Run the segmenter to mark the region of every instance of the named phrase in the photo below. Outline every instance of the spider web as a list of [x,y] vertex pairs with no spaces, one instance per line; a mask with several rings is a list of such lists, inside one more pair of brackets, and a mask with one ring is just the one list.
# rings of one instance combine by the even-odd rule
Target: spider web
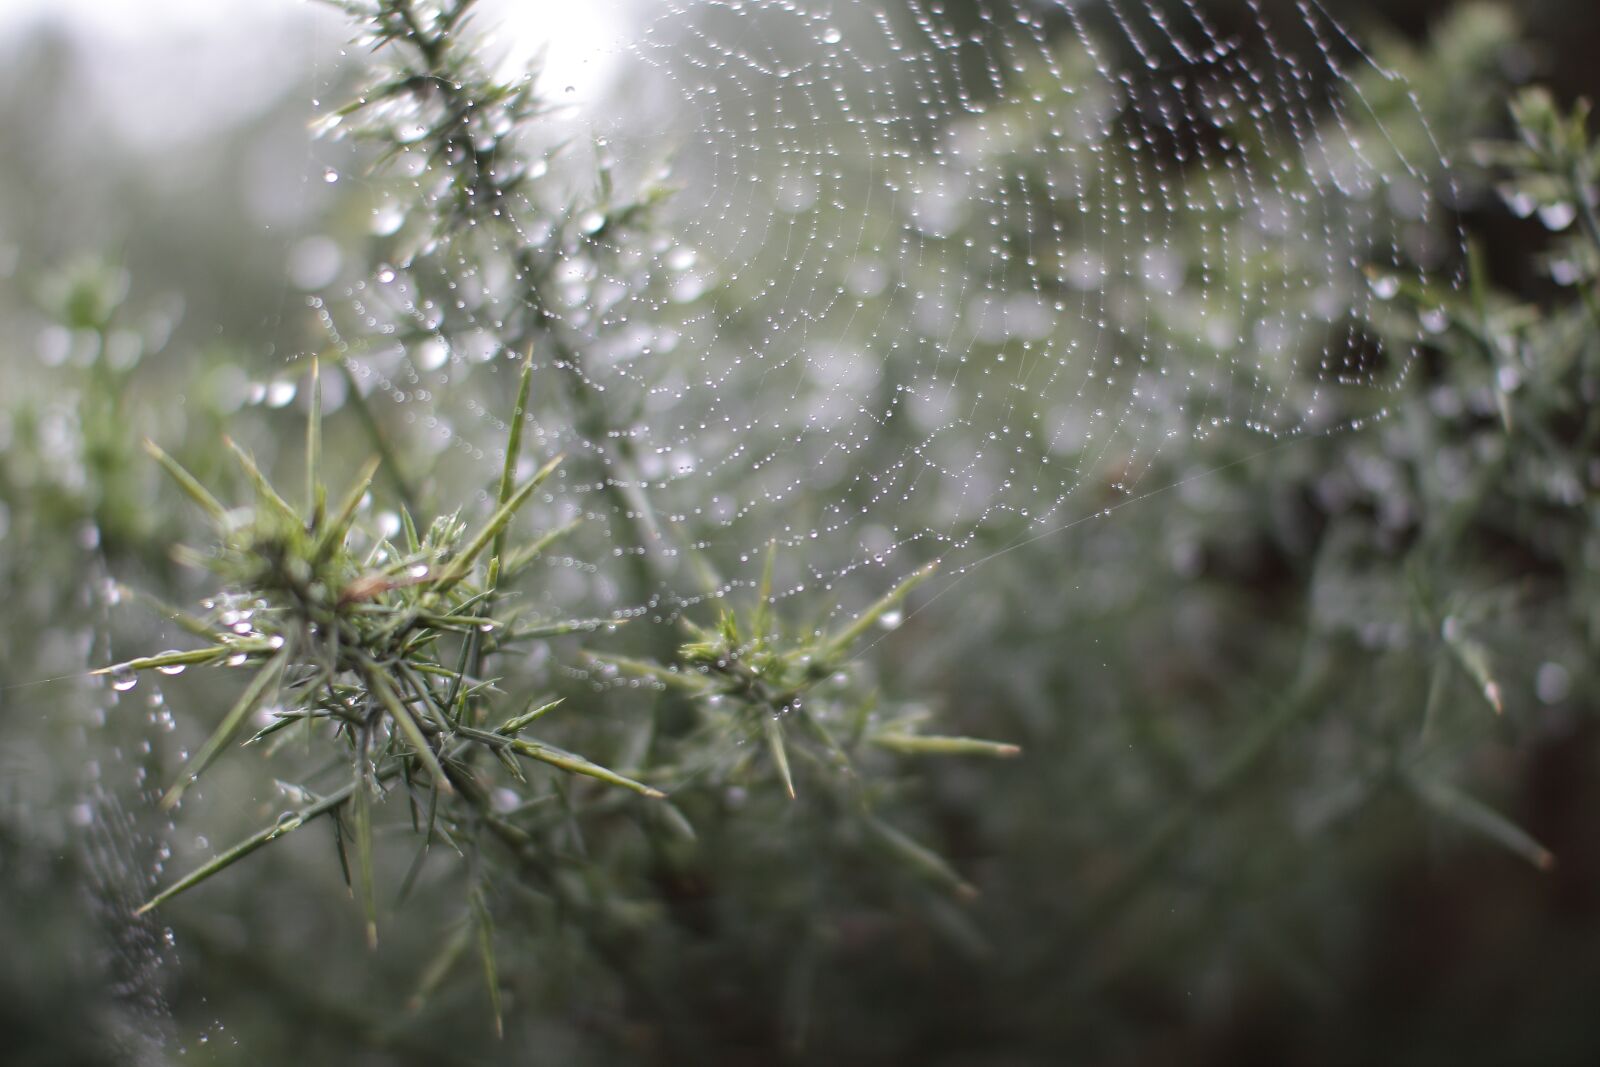
[[[537,315],[535,447],[572,458],[551,503],[601,530],[614,553],[644,568],[636,587],[596,580],[612,607],[660,616],[755,583],[769,546],[776,545],[781,595],[822,594],[826,613],[846,613],[930,559],[958,566],[1165,486],[1170,463],[1204,440],[1238,432],[1273,442],[1382,418],[1428,333],[1387,303],[1459,261],[1460,236],[1448,214],[1448,166],[1404,83],[1377,66],[1316,2],[1275,9],[1184,0],[863,3],[840,0],[681,0],[642,7],[601,3],[625,34],[593,45],[593,69],[609,71],[609,90],[587,90],[529,145],[549,198],[518,204],[517,235],[546,264],[535,301],[520,274],[483,267],[481,247],[424,248],[352,292],[357,311],[401,336],[387,352],[355,357],[364,385],[415,403],[516,355],[499,347],[511,323]],[[506,379],[489,399],[428,422],[441,442],[483,457],[475,429],[500,431]],[[672,186],[649,240],[627,237],[616,190]]]

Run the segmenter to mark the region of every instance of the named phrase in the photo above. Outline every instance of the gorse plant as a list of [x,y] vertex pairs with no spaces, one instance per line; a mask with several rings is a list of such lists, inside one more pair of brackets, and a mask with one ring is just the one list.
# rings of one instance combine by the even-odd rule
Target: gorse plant
[[[883,708],[853,680],[853,662],[869,632],[895,622],[907,595],[933,571],[925,567],[837,631],[788,631],[775,612],[771,561],[748,615],[726,610],[707,628],[681,617],[685,641],[661,662],[589,650],[587,671],[598,679],[632,677],[627,699],[589,710],[517,675],[513,659],[566,635],[603,636],[630,618],[531,617],[522,594],[532,570],[577,524],[551,525],[525,542],[513,533],[518,518],[563,461],[555,456],[518,481],[537,366],[530,347],[522,366],[492,513],[475,525],[454,512],[422,522],[403,477],[391,530],[370,518],[380,459],[371,459],[337,497],[324,484],[322,382],[317,360],[307,375],[303,490],[283,492],[243,446],[226,440],[253,500],[231,508],[153,442],[147,450],[213,526],[213,546],[178,551],[179,560],[211,572],[220,586],[199,615],[161,604],[159,611],[200,642],[199,647],[149,654],[102,669],[116,690],[132,689],[140,671],[172,676],[192,667],[220,667],[249,677],[161,799],[170,808],[237,742],[296,768],[276,776],[294,806],[264,828],[165,886],[138,910],[147,913],[308,823],[328,817],[346,881],[363,906],[368,942],[377,945],[381,875],[374,854],[388,802],[403,806],[418,847],[398,890],[406,898],[437,841],[462,858],[466,884],[464,920],[419,977],[412,1007],[421,1005],[469,941],[478,946],[497,1022],[501,1014],[494,913],[531,896],[552,923],[578,925],[603,959],[626,971],[616,927],[621,893],[593,875],[626,841],[598,844],[632,825],[651,838],[694,839],[696,823],[679,808],[718,812],[697,798],[751,789],[807,799],[825,820],[849,825],[845,838],[934,887],[968,897],[976,892],[951,863],[892,824],[896,759],[932,755],[1015,756],[1016,745],[921,733],[925,713]],[[486,79],[464,60],[457,39],[468,2],[426,14],[409,0],[345,6],[364,20],[378,49],[407,50],[399,66],[341,115],[405,111],[406,146],[422,145],[443,186],[425,192],[438,242],[457,240],[505,218],[504,200],[527,176],[511,139],[542,112],[526,81],[514,89]],[[603,716],[620,707],[632,736],[617,768],[530,734],[564,718]],[[540,264],[518,257],[526,304],[538,317]],[[395,149],[402,134],[384,119],[366,131]],[[575,396],[573,418],[591,421],[604,413]],[[642,207],[614,212],[619,230]],[[539,321],[539,343],[552,343],[550,323]],[[536,327],[507,325],[518,340]]]
[[[568,197],[550,170],[564,145],[537,152],[529,139],[552,108],[536,93],[532,73],[509,82],[489,70],[466,27],[476,0],[418,3],[411,0],[334,0],[358,25],[378,60],[352,102],[331,111],[319,125],[327,136],[350,138],[374,152],[374,173],[401,176],[387,205],[390,259],[406,274],[408,295],[392,306],[376,297],[355,301],[353,311],[385,320],[372,339],[413,344],[442,343],[441,317],[492,324],[494,350],[533,353],[541,370],[539,396],[552,399],[553,421],[568,427],[585,448],[568,461],[599,487],[623,521],[606,532],[630,566],[630,573],[617,576],[633,602],[645,602],[658,592],[653,562],[663,538],[626,429],[637,413],[603,390],[588,373],[583,331],[574,330],[559,295],[570,252],[619,263],[656,236],[656,210],[669,191],[651,179],[619,189],[607,156],[597,158],[592,187]],[[619,265],[613,274],[624,285],[646,287],[638,272]],[[382,266],[377,276],[394,279],[396,268]],[[506,289],[497,292],[490,279],[501,278]]]
[[1321,831],[1398,801],[1401,808],[1488,841],[1544,873],[1557,869],[1561,857],[1533,830],[1470,784],[1472,761],[1566,729],[1550,711],[1592,692],[1594,651],[1600,636],[1594,604],[1600,429],[1593,400],[1600,377],[1600,311],[1594,293],[1600,238],[1593,214],[1600,195],[1587,103],[1564,112],[1545,89],[1521,91],[1509,105],[1515,139],[1480,141],[1471,146],[1499,195],[1519,218],[1537,219],[1552,241],[1538,266],[1558,287],[1536,301],[1513,298],[1492,286],[1492,266],[1480,246],[1472,250],[1466,287],[1399,285],[1390,293],[1392,324],[1403,336],[1420,325],[1437,339],[1409,398],[1377,441],[1346,442],[1329,458],[1358,477],[1311,484],[1328,498],[1306,580],[1305,626],[1297,629],[1292,679],[1176,810],[1155,821],[1124,871],[1078,913],[1080,937],[1136,904],[1139,889],[1169,866],[1206,815],[1285,758],[1291,728],[1321,722],[1320,733],[1357,735],[1335,769],[1315,746],[1300,757],[1335,784],[1310,823]]
[[[495,611],[494,592],[566,532],[558,529],[515,551],[506,552],[507,524],[557,465],[553,460],[520,487],[504,482],[498,509],[474,536],[453,515],[436,519],[421,536],[404,511],[405,536],[399,547],[382,538],[359,556],[348,544],[356,514],[370,487],[377,463],[369,463],[333,512],[317,473],[319,421],[315,369],[308,439],[307,510],[302,515],[283,498],[239,447],[228,441],[257,492],[253,510],[232,513],[154,444],[149,449],[190,497],[217,525],[223,542],[215,553],[188,557],[220,575],[226,591],[204,619],[171,612],[188,630],[209,640],[207,647],[137,659],[109,669],[116,685],[128,685],[135,671],[178,672],[189,666],[216,663],[255,671],[253,679],[162,800],[168,807],[244,729],[259,707],[292,702],[251,740],[260,742],[290,725],[325,722],[350,743],[355,774],[348,785],[292,822],[329,811],[350,798],[370,934],[376,937],[372,911],[370,798],[378,781],[397,777],[426,791],[430,835],[440,795],[455,796],[457,783],[470,780],[471,747],[487,747],[510,765],[512,752],[657,797],[662,794],[574,755],[516,736],[551,704],[525,711],[488,731],[483,700],[492,687],[471,675],[493,651],[520,642],[602,627],[599,621],[523,624],[515,611]],[[216,872],[244,853],[237,849],[156,897],[154,904]],[[454,667],[440,661],[439,639],[452,633],[462,639]],[[286,831],[289,822],[281,820],[257,844]],[[483,793],[468,788],[469,799],[483,800]]]
[[[700,718],[685,744],[674,774],[705,785],[742,788],[752,780],[751,769],[766,752],[768,777],[776,777],[791,800],[798,795],[790,751],[805,761],[813,785],[823,788],[830,809],[861,820],[863,829],[907,865],[929,879],[968,897],[977,893],[944,859],[873,815],[873,801],[880,789],[854,769],[864,752],[874,749],[906,755],[969,755],[1008,757],[1020,754],[1018,746],[973,738],[921,734],[921,714],[882,715],[873,699],[855,694],[847,668],[861,638],[893,611],[933,570],[927,567],[899,585],[839,633],[785,640],[772,614],[771,558],[747,619],[726,608],[713,628],[690,627],[695,639],[680,648],[681,663],[668,667],[603,654],[595,658],[624,672],[652,679],[687,696]],[[747,743],[730,749],[729,737]]]
[[[1390,41],[1302,83],[1312,41],[1269,37],[1140,71],[1136,54],[1089,54],[1065,4],[680,4],[641,31],[633,57],[684,94],[688,140],[741,155],[684,163],[681,193],[639,162],[669,139],[652,126],[616,162],[529,79],[495,74],[466,0],[348,0],[360,45],[351,100],[316,122],[338,164],[311,180],[348,265],[297,314],[247,308],[265,374],[219,349],[204,300],[191,300],[195,340],[129,360],[140,275],[83,267],[37,287],[50,327],[41,393],[0,410],[0,592],[18,606],[7,637],[0,865],[87,881],[118,938],[149,943],[115,993],[143,992],[135,1025],[212,1039],[200,1057],[589,1062],[1119,1062],[1270,1049],[1345,1062],[1523,1060],[1515,1034],[1591,1030],[1579,989],[1592,875],[1593,696],[1600,691],[1599,157],[1587,111],[1528,90],[1502,115],[1501,52],[1517,35],[1502,10],[1474,5],[1440,25],[1430,49]],[[901,17],[925,15],[892,99],[853,66],[888,57]],[[1319,418],[1271,441],[1239,430],[1246,414],[1290,413],[1316,382]],[[1215,335],[1202,328],[1257,315],[1290,331]],[[870,169],[899,195],[851,202],[849,183]],[[1116,419],[1124,370],[1154,420]],[[58,692],[33,736],[13,709]],[[1459,1017],[1506,1019],[1501,1037],[1454,1027]],[[957,373],[944,408],[925,401],[945,369]],[[1342,215],[1288,214],[1334,193]],[[1140,0],[1133,19],[1198,8]],[[104,688],[57,680],[90,662]],[[34,922],[6,899],[7,934]],[[1253,126],[1240,101],[1280,108]]]

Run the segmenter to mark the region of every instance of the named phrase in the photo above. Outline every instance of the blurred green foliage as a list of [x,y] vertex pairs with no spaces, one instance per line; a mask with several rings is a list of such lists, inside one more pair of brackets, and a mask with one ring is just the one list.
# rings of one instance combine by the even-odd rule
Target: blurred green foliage
[[[760,590],[673,649],[653,637],[565,638],[503,669],[510,698],[565,697],[561,740],[645,781],[687,782],[668,808],[570,789],[555,775],[530,794],[484,795],[479,817],[532,827],[537,848],[480,854],[467,816],[439,841],[458,858],[411,871],[410,814],[395,803],[353,879],[325,839],[297,833],[148,919],[131,914],[160,886],[280,816],[282,772],[237,755],[210,769],[174,823],[136,809],[130,796],[160,795],[240,693],[218,676],[109,692],[82,683],[84,669],[182,642],[178,618],[117,591],[137,588],[186,605],[214,591],[171,560],[175,540],[201,537],[138,444],[148,434],[223,500],[265,492],[218,445],[225,429],[282,482],[321,452],[332,466],[384,451],[387,470],[357,522],[380,544],[387,512],[493,504],[492,482],[518,455],[441,454],[410,437],[403,413],[350,374],[319,446],[301,445],[310,384],[265,350],[328,348],[333,312],[275,319],[270,338],[230,329],[231,346],[191,330],[141,271],[86,257],[67,267],[18,258],[31,308],[5,306],[17,382],[0,413],[0,588],[8,605],[0,649],[0,932],[15,951],[0,970],[12,1062],[199,1062],[682,1062],[1589,1062],[1600,1046],[1587,995],[1600,981],[1600,854],[1586,817],[1600,799],[1595,707],[1600,637],[1600,191],[1588,112],[1529,89],[1502,107],[1515,26],[1502,7],[1471,4],[1440,20],[1426,46],[1384,39],[1377,60],[1404,74],[1460,171],[1451,177],[1474,249],[1466,286],[1398,287],[1378,327],[1434,341],[1373,424],[1268,447],[1224,433],[1161,459],[1144,484],[1175,486],[995,558],[854,657],[852,641],[773,619]],[[446,160],[444,207],[398,233],[416,255],[496,255],[482,228],[511,175],[445,95],[431,151]],[[370,560],[321,557],[300,525],[265,542],[236,534],[223,509],[222,579],[237,591],[263,591],[293,558],[335,568],[318,601],[278,599],[288,635],[369,599],[341,599]],[[597,204],[566,205],[563,227],[601,208],[618,251],[649,235],[655,192],[605,187]],[[995,754],[985,743],[914,732],[925,718],[947,733],[1016,738],[1028,756],[1010,764],[933,760],[902,776],[899,759],[938,749]],[[361,632],[406,616],[429,641],[425,583],[388,582]],[[384,701],[396,774],[434,782],[420,741]],[[556,619],[584,597],[556,577],[513,605]],[[332,906],[350,882],[384,919],[383,947],[366,948],[359,906]],[[384,575],[450,564],[420,538],[385,562]],[[260,321],[259,296],[193,306],[192,317]],[[1363,82],[1376,119],[1410,103],[1390,80]],[[513,263],[534,313],[553,264]],[[538,317],[508,327],[518,343],[561,337]],[[1164,336],[1191,359],[1195,324],[1175,315]],[[484,409],[507,392],[500,377],[461,392]],[[502,98],[513,123],[538,117],[531,100]],[[469,687],[454,658],[431,653],[427,663]],[[567,392],[583,418],[616,415]],[[335,335],[356,356],[380,339]],[[458,92],[495,91],[455,70]],[[592,670],[637,680],[596,688]],[[408,6],[351,4],[359,16]]]

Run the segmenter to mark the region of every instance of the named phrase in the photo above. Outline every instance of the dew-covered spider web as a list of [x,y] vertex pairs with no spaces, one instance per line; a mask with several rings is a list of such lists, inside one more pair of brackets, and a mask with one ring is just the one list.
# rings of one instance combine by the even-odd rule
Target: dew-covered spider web
[[[498,472],[520,357],[531,347],[535,373],[522,476],[558,452],[567,460],[535,507],[541,526],[585,519],[581,535],[554,555],[537,594],[568,618],[587,600],[613,613],[662,619],[756,585],[773,550],[780,597],[799,598],[813,617],[847,617],[931,560],[953,572],[1157,491],[1194,472],[1188,458],[1232,438],[1269,447],[1382,419],[1441,318],[1403,312],[1399,298],[1453,284],[1462,242],[1450,212],[1449,167],[1406,85],[1374,62],[1316,0],[586,0],[592,35],[555,42],[540,88],[554,106],[513,143],[529,180],[514,197],[444,241],[435,223],[450,182],[419,143],[388,176],[329,168],[328,180],[370,183],[372,235],[386,261],[352,288],[314,299],[325,329],[377,419],[407,431],[400,458],[414,475],[432,453],[436,503],[447,510]],[[153,1036],[168,1028],[159,972],[175,950],[164,927],[132,913],[166,871],[177,824],[141,828],[96,766],[71,819],[92,832],[80,849],[98,909],[125,928],[111,950],[116,996]],[[146,766],[164,763],[159,738],[107,763],[149,800]],[[174,725],[155,679],[136,698],[163,735]],[[270,407],[295,399],[287,377],[260,391]]]
[[[395,259],[350,294],[363,324],[392,342],[349,351],[363,389],[434,410],[417,416],[444,450],[493,459],[522,343],[535,350],[534,449],[569,456],[551,507],[589,522],[639,581],[600,580],[613,609],[660,615],[756,582],[769,547],[776,544],[781,595],[813,594],[844,615],[930,559],[955,567],[1163,487],[1186,452],[1225,434],[1276,442],[1381,418],[1426,340],[1428,318],[1397,314],[1395,297],[1455,268],[1461,243],[1448,213],[1448,168],[1406,86],[1370,59],[1319,4],[1158,0],[894,0],[675,0],[653,4],[599,3],[605,35],[566,42],[541,87],[556,106],[523,143],[535,190],[507,206],[502,233],[405,245],[404,186],[373,209],[376,229],[397,239]],[[452,414],[442,398],[454,390],[479,398]],[[558,84],[565,70],[588,70],[583,86]]]

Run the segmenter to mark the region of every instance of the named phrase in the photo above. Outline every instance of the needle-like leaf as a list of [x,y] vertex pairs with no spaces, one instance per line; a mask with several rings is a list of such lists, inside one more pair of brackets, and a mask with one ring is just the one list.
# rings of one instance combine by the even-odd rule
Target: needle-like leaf
[[578,755],[538,742],[522,739],[510,741],[510,747],[519,754],[570,772],[587,776],[631,790],[643,796],[654,799],[663,798],[666,794],[659,790],[619,774]]
[[479,949],[497,1037],[503,1038],[504,1030],[498,974],[493,945],[494,924],[481,889],[476,886],[470,896]]
[[919,569],[867,609],[849,626],[831,639],[827,646],[827,658],[834,660],[842,658],[867,630],[898,604],[914,589],[934,574],[937,569],[937,563],[931,563]]
[[764,722],[764,730],[774,765],[790,799],[795,799],[796,795],[792,777],[781,723],[776,716],[768,715]]
[[921,735],[887,732],[875,735],[870,739],[875,746],[906,755],[969,755],[1002,758],[1012,758],[1021,754],[1021,748],[1014,744],[967,737],[931,735]]
[[145,439],[144,448],[162,467],[189,498],[220,526],[224,524],[227,512],[220,502],[189,472],[151,440]]
[[187,789],[236,737],[266,695],[276,684],[290,654],[290,646],[286,644],[258,672],[216,729],[186,765],[179,779],[170,787],[161,800],[161,808],[168,809],[174,807]]
[[542,467],[532,478],[500,505],[492,517],[467,545],[459,550],[454,560],[435,580],[434,587],[439,592],[447,591],[467,576],[474,561],[507,525],[536,488],[544,482],[562,461],[563,456],[557,456]]
[[380,463],[379,457],[373,457],[364,464],[337,511],[320,533],[313,555],[315,563],[324,561],[343,543],[361,503],[367,494]]
[[347,801],[357,789],[353,783],[262,830],[222,853],[158,893],[136,910],[134,915],[144,915],[181,893],[203,882],[256,850],[289,833],[315,818],[334,810]]
[[362,662],[362,674],[371,690],[414,750],[435,785],[442,793],[449,794],[455,792],[416,718],[407,707],[382,669],[368,662]]
[[276,490],[260,470],[253,458],[229,436],[223,436],[224,444],[233,454],[255,489],[257,499],[270,507],[274,513],[291,524],[301,524],[301,518],[295,510]]

